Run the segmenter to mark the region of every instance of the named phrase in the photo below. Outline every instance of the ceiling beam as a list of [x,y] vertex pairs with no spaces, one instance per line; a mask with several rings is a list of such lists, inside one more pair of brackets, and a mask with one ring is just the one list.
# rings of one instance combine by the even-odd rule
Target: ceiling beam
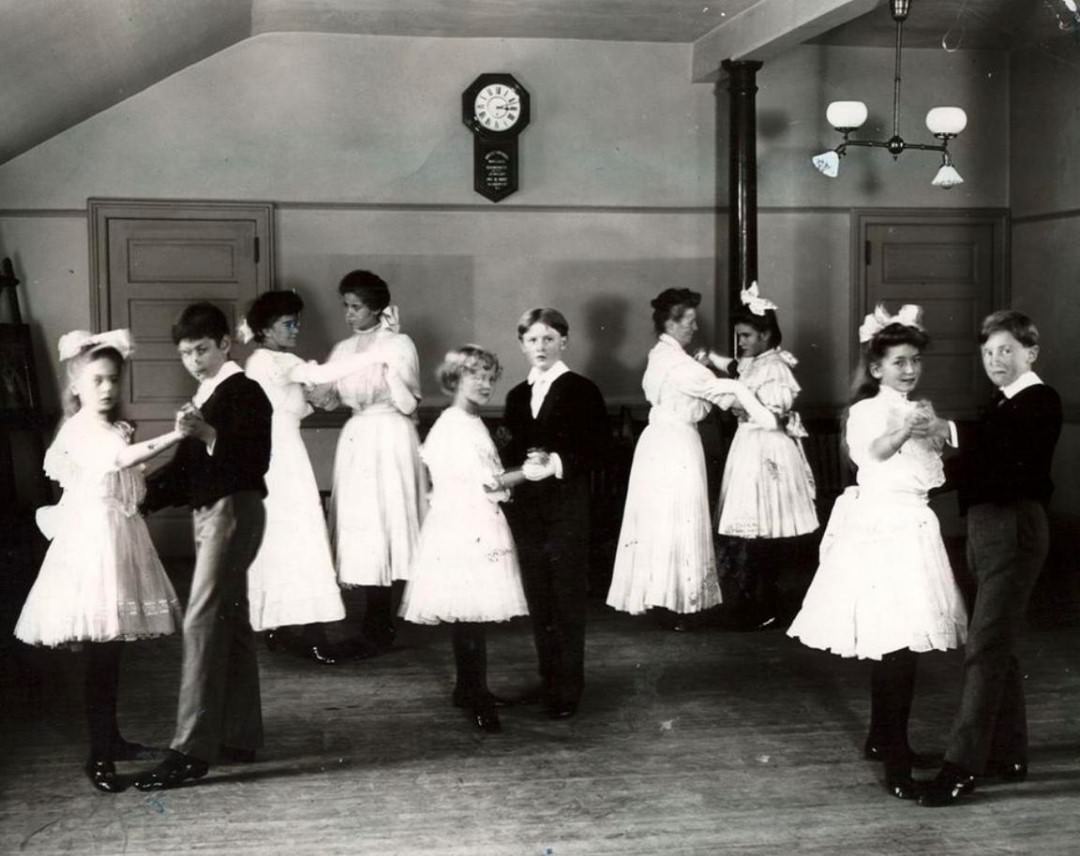
[[692,78],[694,82],[710,82],[718,79],[722,60],[766,60],[866,13],[878,6],[881,0],[761,0],[696,40],[693,45]]

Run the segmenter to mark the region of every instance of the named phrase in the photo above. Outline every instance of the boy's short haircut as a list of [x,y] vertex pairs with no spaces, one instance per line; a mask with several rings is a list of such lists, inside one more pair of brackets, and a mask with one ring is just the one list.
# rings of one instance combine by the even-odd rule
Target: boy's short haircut
[[563,336],[568,336],[569,326],[565,316],[555,308],[535,308],[525,312],[519,320],[517,327],[518,339],[522,338],[527,330],[536,323],[542,323],[554,329]]
[[173,341],[177,345],[184,340],[197,340],[210,337],[217,344],[230,334],[230,326],[227,318],[222,310],[210,302],[200,302],[189,305],[185,308],[171,330]]
[[982,323],[978,340],[980,345],[984,344],[994,333],[1002,331],[1008,332],[1024,346],[1029,348],[1039,345],[1039,333],[1037,327],[1029,316],[1016,310],[1007,309],[996,311],[987,316]]

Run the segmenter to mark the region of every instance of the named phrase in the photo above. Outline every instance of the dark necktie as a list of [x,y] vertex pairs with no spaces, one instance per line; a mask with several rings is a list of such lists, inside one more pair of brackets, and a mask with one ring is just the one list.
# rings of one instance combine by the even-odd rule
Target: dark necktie
[[992,404],[995,408],[1001,405],[1008,399],[1000,388],[995,390],[992,396]]

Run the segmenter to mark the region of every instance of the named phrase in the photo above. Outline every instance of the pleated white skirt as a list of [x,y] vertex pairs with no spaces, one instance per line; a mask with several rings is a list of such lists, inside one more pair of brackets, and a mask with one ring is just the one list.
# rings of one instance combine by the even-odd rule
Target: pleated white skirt
[[923,496],[910,493],[873,494],[852,486],[837,500],[820,548],[820,564],[798,614],[787,633],[809,646],[830,651],[841,656],[878,659],[884,654],[905,648],[918,652],[956,648],[966,639],[967,614],[940,535],[939,522]]

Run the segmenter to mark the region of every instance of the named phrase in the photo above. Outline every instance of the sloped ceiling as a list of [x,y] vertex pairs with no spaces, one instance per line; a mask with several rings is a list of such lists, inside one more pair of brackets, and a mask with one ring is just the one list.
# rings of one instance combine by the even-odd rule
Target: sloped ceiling
[[[297,31],[411,36],[579,39],[695,43],[726,29],[738,30],[742,13],[756,6],[784,9],[778,0],[383,0],[0,0],[0,30],[4,63],[0,85],[0,164],[168,76],[241,40],[264,33]],[[940,46],[945,36],[950,48],[1007,48],[1060,34],[1060,24],[1068,24],[1064,0],[916,0],[905,33],[908,46]],[[837,44],[891,45],[894,33],[884,0],[872,12],[817,37],[816,41]],[[839,0],[794,0],[818,8],[843,8]],[[850,8],[866,9],[866,0]]]

